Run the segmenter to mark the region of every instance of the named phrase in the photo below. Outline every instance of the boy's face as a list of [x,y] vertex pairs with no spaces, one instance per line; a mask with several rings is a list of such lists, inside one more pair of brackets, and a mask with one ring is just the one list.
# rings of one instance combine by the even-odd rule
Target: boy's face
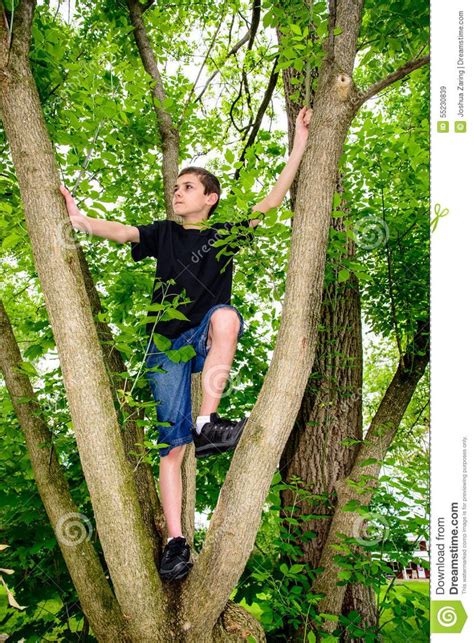
[[204,186],[201,182],[199,176],[192,174],[184,174],[177,178],[174,188],[173,201],[173,207],[174,213],[184,219],[194,217],[203,218],[207,218],[210,209],[217,201],[218,195],[215,193],[204,194]]

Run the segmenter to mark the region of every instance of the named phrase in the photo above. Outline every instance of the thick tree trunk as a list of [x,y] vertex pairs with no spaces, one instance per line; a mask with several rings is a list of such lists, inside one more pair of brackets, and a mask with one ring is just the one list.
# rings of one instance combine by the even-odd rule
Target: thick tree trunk
[[[69,225],[63,199],[59,192],[59,179],[35,84],[29,66],[28,56],[34,3],[23,0],[16,9],[11,46],[8,50],[8,34],[3,21],[1,26],[0,79],[0,111],[16,170],[35,261],[57,347],[83,469],[93,505],[97,527],[117,598],[129,623],[132,636],[143,641],[156,639],[158,627],[166,622],[163,608],[161,587],[153,558],[152,544],[145,531],[130,467],[126,460],[108,377],[81,272],[77,251],[68,247],[63,237]],[[80,375],[77,369],[78,350],[80,350]]]
[[[375,592],[372,587],[358,583],[354,583],[347,586],[342,605],[341,613],[346,615],[353,611],[357,612],[362,617],[359,626],[363,629],[372,631],[376,628],[378,619],[377,608],[377,600]],[[365,643],[366,638],[352,638],[345,631],[341,637],[341,643]]]
[[[309,380],[295,426],[285,448],[280,464],[283,479],[288,483],[294,475],[300,478],[311,493],[332,496],[337,481],[348,474],[355,458],[356,447],[344,444],[344,440],[362,440],[362,343],[359,293],[357,281],[354,277],[342,284],[331,283],[325,288],[316,354],[312,374]],[[318,519],[304,524],[307,529],[316,532],[316,538],[302,544],[305,561],[316,567],[330,524],[332,512],[326,501],[316,505],[307,501],[297,506],[297,513],[311,513],[327,515],[327,520]],[[285,491],[282,495],[283,506],[294,506],[293,492]],[[352,241],[347,241],[350,248],[346,256],[353,256]],[[341,223],[337,220],[336,226],[341,227]]]
[[[121,399],[116,396],[116,402],[121,405],[122,425],[121,434],[126,456],[132,468],[136,490],[146,530],[153,543],[153,552],[154,560],[158,561],[160,555],[163,537],[165,530],[164,513],[158,496],[151,466],[141,456],[144,449],[143,444],[144,436],[142,428],[138,427],[136,420],[142,418],[142,414]],[[111,387],[115,392],[119,389],[124,389],[124,393],[128,392],[127,385],[118,375],[126,372],[127,368],[121,354],[115,347],[112,332],[107,324],[97,319],[98,313],[102,312],[101,303],[81,247],[78,244],[78,255],[85,286],[94,317],[104,361],[110,380]]]
[[[28,377],[19,369],[22,359],[7,314],[0,300],[0,367],[21,428],[24,434],[37,487],[50,521],[57,534],[59,546],[74,585],[79,596],[82,610],[90,623],[98,639],[102,641],[129,641],[126,624],[118,604],[108,583],[96,552],[87,533],[87,527],[81,521],[81,517],[71,497],[67,481],[58,462],[51,432],[41,416],[41,410]],[[71,533],[77,528],[76,534]]]
[[[357,453],[356,443],[345,444],[345,440],[362,440],[362,339],[360,297],[357,279],[353,275],[350,280],[342,284],[330,283],[325,289],[314,365],[295,425],[285,448],[280,465],[281,476],[285,482],[290,482],[293,476],[302,480],[304,488],[314,494],[325,498],[321,502],[307,501],[299,502],[290,491],[283,492],[281,517],[284,522],[290,506],[293,517],[308,514],[327,515],[326,519],[320,518],[305,522],[305,529],[312,531],[317,535],[312,539],[301,543],[304,561],[316,569],[329,531],[333,512],[332,503],[336,482],[349,474]],[[374,594],[362,586],[348,586],[342,612],[358,611],[367,627],[376,625],[376,607]],[[354,257],[354,244],[348,238],[345,258]],[[341,219],[333,219],[333,226],[337,229],[342,229]]]
[[329,226],[340,155],[345,137],[354,114],[351,99],[353,88],[350,78],[355,54],[355,45],[359,29],[362,3],[342,1],[338,25],[343,31],[337,39],[343,41],[342,52],[337,44],[322,66],[314,104],[308,144],[302,164],[294,221],[286,291],[281,325],[270,367],[258,399],[234,456],[219,498],[201,554],[184,590],[184,619],[194,624],[193,636],[199,639],[216,619],[242,572],[252,548],[260,521],[261,511],[274,473],[297,414],[313,363]]
[[[362,345],[360,295],[357,279],[353,275],[350,281],[340,285],[334,283],[324,288],[315,360],[297,419],[282,456],[280,471],[284,481],[289,482],[292,476],[297,476],[313,494],[326,494],[330,498],[334,490],[334,481],[348,474],[355,458],[356,448],[342,446],[341,442],[346,438],[362,439]],[[314,92],[311,88],[319,73],[317,68],[300,72],[291,67],[283,70],[283,81],[288,127],[288,147],[292,147],[296,117],[302,105],[290,99],[295,90],[295,81],[309,85],[310,105],[314,99]],[[301,506],[299,511],[321,515],[328,514],[328,519],[308,522],[306,528],[316,533],[315,539],[302,543],[303,561],[317,569],[323,545],[329,529],[332,512],[326,504],[317,506]],[[345,614],[355,609],[361,614],[363,622],[368,626],[376,624],[376,606],[374,593],[360,585],[353,587],[348,585],[343,609]],[[299,172],[290,189],[291,208],[295,207],[299,178]],[[347,239],[346,258],[354,256],[355,250],[353,241]],[[288,491],[282,495],[282,506],[294,504]],[[332,226],[337,230],[343,230],[342,219],[332,219]],[[342,175],[338,180],[338,191],[342,192]],[[279,30],[277,34],[280,44],[282,36]],[[285,509],[281,517],[285,521]],[[330,475],[323,475],[329,469]]]
[[[340,537],[356,535],[360,517],[357,512],[344,511],[344,508],[351,499],[364,506],[368,506],[375,490],[382,463],[388,449],[394,438],[399,425],[418,383],[424,372],[429,359],[428,348],[428,340],[429,324],[421,324],[412,346],[402,358],[390,384],[374,417],[363,443],[360,447],[353,467],[348,477],[337,482],[336,487],[338,499],[330,530],[321,555],[320,565],[324,570],[316,579],[313,591],[326,595],[318,605],[318,609],[323,613],[340,614],[346,588],[337,584],[339,568],[334,559],[333,546],[339,542]],[[332,622],[327,628],[335,627]]]

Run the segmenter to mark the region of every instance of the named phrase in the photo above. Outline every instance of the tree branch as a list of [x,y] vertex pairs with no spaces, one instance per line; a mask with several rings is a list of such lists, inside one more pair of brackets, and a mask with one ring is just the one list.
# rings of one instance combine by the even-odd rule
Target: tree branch
[[73,523],[86,531],[86,527],[81,521],[81,515],[72,499],[67,481],[58,461],[51,432],[41,415],[41,410],[28,376],[20,369],[22,358],[11,325],[8,315],[0,299],[0,366],[19,424],[24,435],[34,475],[40,496],[58,541],[61,552],[81,602],[81,607],[91,623],[99,639],[106,641],[129,641],[125,624],[118,604],[106,579],[96,552],[89,537],[82,538],[72,546],[66,535],[68,522],[64,520],[69,516],[69,526]]
[[[261,125],[264,115],[272,97],[278,79],[279,73],[276,69],[278,64],[278,56],[274,63],[267,88],[264,95],[263,99],[256,116],[252,129],[240,156],[239,161],[244,162],[246,153],[249,147],[254,143]],[[240,174],[241,168],[238,168],[235,173],[234,180],[238,180]]]
[[359,97],[357,108],[358,108],[365,102],[387,87],[408,75],[413,71],[429,63],[430,59],[429,54],[420,58],[414,59],[408,62],[397,70],[387,75],[385,78],[378,81],[373,84],[364,92]]
[[[251,49],[255,38],[259,23],[261,6],[261,0],[254,0],[252,14],[251,24],[247,32],[232,48],[225,57],[223,62],[231,56],[236,54],[239,49],[247,42],[249,42],[248,50]],[[212,81],[221,71],[222,66],[213,72],[206,82],[198,97],[195,99],[195,103],[199,102]]]
[[334,32],[336,25],[336,0],[328,0],[328,37],[327,54],[328,60],[334,60]]
[[[417,333],[405,354],[400,360],[397,369],[373,418],[365,439],[360,448],[350,474],[336,485],[338,498],[329,533],[320,558],[319,565],[324,570],[316,578],[312,591],[325,596],[318,604],[318,609],[321,613],[340,614],[346,586],[337,585],[340,568],[334,559],[334,545],[338,544],[341,538],[357,536],[360,514],[356,511],[346,511],[345,507],[349,501],[353,500],[365,507],[369,505],[375,490],[383,461],[394,438],[419,381],[423,375],[429,360],[429,322],[419,322]],[[327,624],[327,628],[332,631],[336,624],[332,622]]]
[[161,147],[163,155],[162,171],[164,188],[165,204],[167,217],[172,220],[176,219],[172,208],[173,188],[178,173],[179,163],[179,131],[173,124],[171,116],[163,106],[166,94],[155,56],[143,21],[143,9],[138,0],[127,0],[131,22],[134,27],[134,35],[138,50],[145,70],[152,78],[152,91],[153,107],[156,115],[158,128],[161,138]]
[[252,10],[252,14],[251,23],[249,31],[249,39],[248,50],[251,51],[256,35],[260,19],[261,9],[261,0],[254,0]]
[[[55,339],[83,472],[89,491],[102,547],[118,603],[129,618],[128,627],[136,638],[142,640],[151,632],[156,632],[167,619],[162,597],[162,589],[153,556],[152,543],[146,533],[130,467],[126,459],[111,387],[79,263],[78,253],[67,237],[70,227],[63,199],[58,190],[59,183],[58,170],[28,57],[23,55],[23,46],[15,48],[15,39],[28,36],[14,31],[9,69],[15,76],[15,83],[1,81],[0,104],[3,124],[15,167],[36,269],[40,280],[46,307]],[[80,369],[78,369],[78,346],[80,346]]]
[[9,11],[6,7],[4,2],[0,0],[0,10],[2,15],[0,21],[0,43],[1,47],[0,58],[0,69],[6,69],[9,63],[11,50],[14,50],[16,55],[24,58],[28,56],[30,46],[32,22],[36,3],[35,0],[22,0],[15,10]]
[[214,46],[216,39],[222,25],[223,12],[222,12],[220,21],[212,39],[202,63],[200,67],[192,87],[187,98],[184,103],[184,106],[182,110],[182,115],[179,121],[178,125],[178,129],[182,126],[185,116],[186,109],[190,101],[192,96],[200,77],[206,63]]

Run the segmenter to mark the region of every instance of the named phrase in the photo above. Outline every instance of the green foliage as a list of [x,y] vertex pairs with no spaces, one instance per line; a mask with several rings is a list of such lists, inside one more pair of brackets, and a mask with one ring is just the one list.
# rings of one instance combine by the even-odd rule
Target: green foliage
[[[279,70],[292,69],[292,101],[302,102],[307,63],[312,71],[314,90],[327,32],[326,3],[314,2],[312,17],[303,1],[262,2],[262,21],[252,48],[245,47],[228,57],[229,48],[247,31],[250,2],[190,2],[179,1],[150,7],[144,15],[167,95],[163,105],[180,131],[180,162],[203,164],[219,175],[225,196],[211,221],[237,221],[252,218],[250,208],[266,194],[284,166],[287,123],[281,117],[282,85],[280,80],[254,144],[241,156],[277,55]],[[74,21],[66,21],[53,3],[43,2],[36,7],[31,50],[32,68],[63,183],[72,188],[82,213],[135,225],[165,218],[159,140],[149,81],[136,50],[124,2],[77,2]],[[331,231],[326,279],[346,284],[354,274],[362,285],[362,303],[366,322],[383,342],[366,363],[364,407],[366,424],[385,387],[396,356],[395,344],[405,345],[427,310],[428,176],[428,103],[426,70],[420,70],[357,116],[340,165],[344,172],[344,194],[334,196],[333,213],[346,227]],[[36,489],[24,442],[5,387],[0,389],[0,422],[3,448],[0,457],[0,477],[7,483],[0,495],[0,515],[8,548],[4,564],[15,572],[8,580],[24,612],[3,611],[0,594],[0,630],[26,640],[73,640],[83,625],[79,604]],[[22,351],[23,368],[30,376],[79,511],[93,516],[82,473],[54,342],[33,260],[17,183],[4,134],[0,129],[0,227],[2,295]],[[247,328],[239,343],[231,379],[219,409],[222,415],[238,418],[250,412],[262,386],[279,327],[291,233],[292,213],[286,202],[278,211],[270,211],[235,260],[233,303],[243,314]],[[150,307],[153,261],[132,263],[127,248],[77,234],[104,306],[98,318],[112,326],[114,346],[123,354],[128,369],[117,392],[116,409],[122,424],[124,401],[144,411],[145,456],[158,477],[158,432],[154,405],[144,375],[147,318],[179,318],[180,296]],[[275,478],[263,516],[257,543],[235,595],[257,611],[270,637],[282,640],[302,623],[323,622],[310,586],[317,572],[302,562],[301,543],[315,536],[307,530],[308,515],[297,520],[281,506],[282,482]],[[411,406],[400,435],[386,460],[379,488],[367,513],[376,523],[372,535],[388,524],[389,535],[373,548],[347,557],[340,582],[354,578],[372,579],[383,596],[386,554],[402,564],[411,558],[414,543],[405,536],[426,537],[427,453],[418,449],[424,437],[426,386],[423,382]],[[410,0],[365,4],[355,81],[364,87],[410,58],[426,44],[427,10]],[[215,506],[232,454],[198,461],[197,508],[208,516]],[[381,624],[387,613],[409,639],[408,623],[427,628],[414,602],[399,596],[394,588],[381,608]],[[348,238],[360,239],[365,222],[373,216],[387,224],[389,241],[372,247],[359,243],[355,259],[343,260]],[[170,351],[170,345],[155,336],[160,348],[175,360],[191,359],[190,350]],[[339,625],[360,636],[357,614],[342,615]],[[214,44],[195,88],[193,82],[213,40]],[[297,484],[291,487],[298,498],[312,496]],[[205,90],[204,80],[217,70],[217,76]],[[308,630],[307,641],[315,641],[315,633]],[[237,241],[237,229],[226,241]]]
[[[358,263],[363,267],[364,277],[361,281],[362,301],[365,318],[373,331],[386,337],[396,337],[402,352],[413,336],[419,322],[426,319],[428,314],[429,268],[429,99],[425,83],[421,84],[413,77],[405,83],[405,90],[398,92],[390,91],[374,115],[362,112],[354,125],[352,134],[357,143],[347,143],[344,156],[344,197],[349,203],[357,204],[347,217],[346,226],[356,242]],[[402,113],[410,115],[408,119],[399,119]],[[361,149],[365,159],[364,163],[360,162]],[[424,75],[427,70],[419,70],[417,74]]]
[[[313,620],[321,620],[317,613],[318,596],[310,590],[317,571],[302,561],[303,552],[300,545],[316,535],[307,529],[306,523],[314,517],[310,514],[297,518],[292,518],[294,507],[281,508],[280,494],[284,490],[291,491],[295,496],[295,503],[302,499],[308,500],[316,498],[303,489],[298,480],[291,484],[282,483],[279,472],[274,478],[268,498],[254,549],[239,583],[234,599],[257,608],[259,618],[271,640],[284,640],[287,632]],[[285,510],[286,519],[282,521],[279,514]]]

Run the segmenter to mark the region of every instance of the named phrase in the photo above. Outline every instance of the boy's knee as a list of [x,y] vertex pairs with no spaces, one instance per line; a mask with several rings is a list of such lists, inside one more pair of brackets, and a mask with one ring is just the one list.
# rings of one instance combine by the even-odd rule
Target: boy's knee
[[237,335],[240,329],[240,320],[235,310],[228,308],[222,308],[215,311],[211,316],[210,321],[211,333],[228,335],[233,334]]
[[160,459],[166,459],[168,463],[181,461],[184,455],[184,452],[186,448],[186,445],[178,445],[180,446],[172,447],[167,455],[162,455]]

